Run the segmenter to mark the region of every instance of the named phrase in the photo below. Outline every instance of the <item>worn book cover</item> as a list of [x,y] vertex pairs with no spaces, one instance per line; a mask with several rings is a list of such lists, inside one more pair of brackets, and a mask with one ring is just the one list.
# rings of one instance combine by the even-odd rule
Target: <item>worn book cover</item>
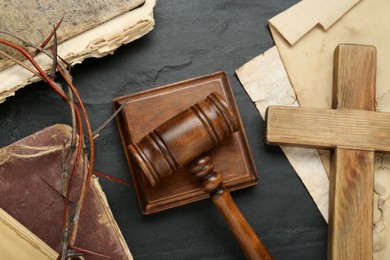
[[[154,24],[153,9],[157,0],[146,0],[78,1],[69,0],[59,1],[52,0],[42,1],[31,1],[16,0],[12,1],[0,1],[0,38],[11,40],[16,43],[21,43],[2,31],[8,31],[38,46],[48,37],[57,23],[63,18],[62,22],[57,30],[58,46],[58,55],[70,65],[80,63],[85,59],[91,57],[102,57],[112,53],[122,45],[135,40],[143,36],[153,29]],[[14,95],[15,91],[32,82],[39,80],[35,75],[10,61],[0,53],[0,97],[0,103],[4,101],[6,97]],[[52,60],[42,53],[35,57],[36,62],[41,66],[44,71],[50,71]],[[23,60],[23,56],[0,44],[0,51],[4,51],[18,59]],[[46,47],[54,45],[52,39]],[[33,47],[28,49],[30,53],[34,51]]]
[[[0,207],[23,225],[57,252],[61,252],[61,244],[63,233],[63,217],[64,199],[61,195],[62,191],[61,167],[63,159],[63,149],[66,142],[71,139],[71,127],[58,124],[31,135],[6,147],[0,148]],[[132,259],[130,252],[122,235],[115,221],[97,178],[93,177],[90,183],[84,208],[81,215],[77,238],[74,246],[108,256],[114,259]],[[79,186],[81,182],[83,163],[80,163],[76,172],[75,187]],[[72,192],[70,199],[73,202],[77,201],[76,192]],[[96,259],[105,258],[95,256],[86,256],[86,259]]]

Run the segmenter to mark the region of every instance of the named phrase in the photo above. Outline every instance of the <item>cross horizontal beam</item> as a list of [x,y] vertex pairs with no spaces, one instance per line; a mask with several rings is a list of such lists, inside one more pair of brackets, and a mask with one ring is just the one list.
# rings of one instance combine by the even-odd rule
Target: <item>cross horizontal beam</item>
[[266,116],[267,125],[266,136],[266,143],[271,144],[320,148],[339,148],[355,150],[390,152],[390,113],[379,112],[344,108],[338,109],[304,108],[286,107],[273,106],[268,108]]

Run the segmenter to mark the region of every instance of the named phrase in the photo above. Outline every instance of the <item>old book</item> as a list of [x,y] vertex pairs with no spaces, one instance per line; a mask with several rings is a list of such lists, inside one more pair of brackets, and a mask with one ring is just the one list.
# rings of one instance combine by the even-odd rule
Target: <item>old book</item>
[[[0,30],[7,30],[37,45],[41,44],[53,29],[54,25],[63,17],[63,21],[57,32],[59,41],[58,54],[71,65],[81,63],[85,58],[94,57],[102,57],[112,53],[119,47],[143,36],[154,28],[153,10],[156,0],[140,0],[88,1],[76,2],[67,0],[63,1],[50,0],[46,1],[29,1],[18,0],[14,1],[0,1]],[[6,97],[13,95],[16,90],[30,83],[39,80],[32,73],[14,64],[0,55],[0,99],[0,103],[4,101]],[[51,66],[51,61],[45,54],[39,54],[35,59],[44,70],[49,71]],[[7,34],[0,33],[0,38],[11,39]],[[0,44],[0,51],[11,51]],[[17,53],[11,52],[13,56],[20,58]],[[50,42],[48,47],[54,43]]]
[[0,207],[0,247],[1,257],[5,259],[30,259],[34,260],[55,259],[58,257],[58,253],[56,252],[40,239],[3,210]]
[[[71,139],[71,130],[69,126],[59,124],[45,129],[10,145],[0,149],[0,207],[22,224],[56,251],[61,252],[64,200],[62,196],[61,165],[64,142]],[[97,178],[93,177],[90,184],[81,218],[75,246],[111,257],[113,259],[132,259],[131,254],[110,210],[108,203]],[[82,167],[83,163],[78,166],[75,184],[76,188],[80,183]],[[76,193],[72,191],[71,201],[76,201]],[[85,259],[92,259],[88,255]],[[94,255],[93,259],[100,259]]]

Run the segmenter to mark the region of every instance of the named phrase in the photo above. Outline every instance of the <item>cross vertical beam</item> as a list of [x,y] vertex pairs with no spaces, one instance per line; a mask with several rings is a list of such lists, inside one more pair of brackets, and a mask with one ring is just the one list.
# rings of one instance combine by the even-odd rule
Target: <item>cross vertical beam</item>
[[[337,148],[332,153],[329,199],[328,259],[372,259],[373,255],[373,207],[374,173],[374,151],[368,151]],[[376,52],[374,47],[351,45],[341,45],[336,49],[334,61],[333,104],[334,109],[354,109],[375,111],[375,90],[376,68]]]
[[333,92],[333,109],[278,107],[269,107],[266,116],[267,125],[266,134],[266,143],[273,144],[332,149],[332,160],[330,182],[328,247],[328,259],[372,259],[373,249],[373,195],[374,173],[374,151],[381,151],[390,152],[390,113],[375,112],[376,49],[372,46],[354,45],[343,44],[338,46],[335,52]]

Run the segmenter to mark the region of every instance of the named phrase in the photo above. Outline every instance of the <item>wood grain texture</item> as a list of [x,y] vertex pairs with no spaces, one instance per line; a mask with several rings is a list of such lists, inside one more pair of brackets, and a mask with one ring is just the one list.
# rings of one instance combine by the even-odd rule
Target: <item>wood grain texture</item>
[[238,123],[237,119],[221,96],[218,93],[214,92],[209,95],[201,102],[190,107],[169,119],[142,138],[139,142],[129,145],[130,152],[141,168],[143,173],[148,179],[151,185],[154,186],[163,178],[175,173],[178,169],[186,166],[197,157],[215,147],[232,134],[238,130]]
[[372,249],[373,241],[373,199],[374,169],[374,152],[339,149],[336,149],[333,153],[330,180],[329,216],[328,247],[328,259],[372,259],[373,253]]
[[[380,145],[373,140],[373,145],[371,151],[346,150],[338,148],[334,151],[331,169],[330,184],[328,252],[328,259],[373,259],[373,201],[374,179],[374,150],[382,150]],[[376,50],[373,46],[341,45],[336,49],[334,61],[335,67],[333,93],[335,93],[333,104],[334,108],[344,108],[375,111]],[[372,134],[382,132],[382,126],[371,122],[374,126]],[[384,144],[390,137],[378,135]],[[355,135],[356,139],[354,143],[363,142],[360,135]],[[368,136],[363,136],[370,141]],[[370,112],[379,115],[377,112]],[[349,128],[344,129],[349,132]]]
[[267,111],[267,119],[266,142],[270,144],[293,145],[309,147],[334,149],[331,164],[329,212],[328,254],[328,259],[372,259],[373,253],[373,195],[374,173],[374,151],[390,152],[390,113],[375,112],[376,49],[371,46],[341,44],[336,48],[334,60],[333,100],[333,109],[278,107],[270,107]]
[[228,104],[238,121],[238,131],[227,138],[216,147],[207,153],[212,157],[215,169],[223,175],[225,185],[231,191],[255,185],[258,179],[257,172],[254,164],[241,120],[227,76],[222,72],[217,72],[212,74],[168,85],[142,92],[114,99],[114,108],[118,108],[121,104],[126,103],[122,113],[118,115],[117,120],[119,130],[138,199],[143,214],[150,214],[196,201],[210,197],[200,188],[198,179],[193,176],[189,176],[188,169],[184,168],[178,169],[177,173],[161,180],[156,186],[152,187],[130,154],[128,148],[130,144],[139,142],[145,135],[164,122],[194,104],[200,102],[212,92],[216,92],[222,96]]
[[211,198],[212,201],[224,218],[226,222],[236,238],[248,259],[258,259],[269,260],[273,259],[271,254],[260,239],[258,237],[250,225],[242,214],[233,200],[229,192],[225,189],[218,193],[214,194]]
[[385,113],[363,110],[344,108],[332,109],[310,108],[300,108],[284,107],[274,106],[267,109],[267,127],[266,140],[268,144],[280,144],[306,147],[333,148],[338,147],[347,149],[372,150],[390,152],[390,113]]
[[228,190],[224,187],[222,175],[215,171],[210,157],[206,156],[200,156],[191,163],[189,167],[190,168],[190,172],[200,179],[202,188],[205,192],[210,193],[211,200],[223,217],[243,250],[248,259],[271,260],[272,256],[266,247],[242,214],[230,194]]
[[338,46],[335,51],[334,62],[333,93],[332,108],[345,108],[365,110],[375,111],[375,92],[376,70],[376,50],[374,46],[365,46],[349,44],[343,44]]

